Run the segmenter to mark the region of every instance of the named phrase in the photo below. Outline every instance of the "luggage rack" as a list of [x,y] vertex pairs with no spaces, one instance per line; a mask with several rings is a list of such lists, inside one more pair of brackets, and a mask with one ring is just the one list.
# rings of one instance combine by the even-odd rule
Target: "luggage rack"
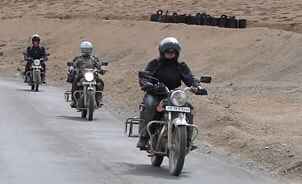
[[140,123],[144,121],[144,120],[137,117],[131,117],[133,118],[128,118],[125,122],[125,134],[127,134],[129,138],[130,137],[139,137],[139,133],[137,130],[137,134],[132,133],[134,132],[133,128],[134,130],[134,126],[136,126],[138,130],[138,128]]

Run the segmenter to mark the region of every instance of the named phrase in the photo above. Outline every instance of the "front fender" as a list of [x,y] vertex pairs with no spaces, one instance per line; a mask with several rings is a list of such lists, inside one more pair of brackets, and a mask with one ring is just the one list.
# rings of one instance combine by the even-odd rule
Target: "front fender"
[[94,94],[96,90],[96,87],[94,86],[88,86],[87,89],[87,93],[90,94]]
[[173,120],[172,124],[175,126],[190,126],[190,124],[188,124],[186,117],[186,115],[184,114],[179,114],[179,116]]

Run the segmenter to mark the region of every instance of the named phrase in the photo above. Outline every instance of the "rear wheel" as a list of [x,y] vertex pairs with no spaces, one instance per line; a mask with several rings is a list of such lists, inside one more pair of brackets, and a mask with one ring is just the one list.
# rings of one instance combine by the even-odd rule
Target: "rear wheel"
[[185,126],[177,126],[179,127],[174,127],[172,131],[172,146],[170,150],[169,151],[169,170],[171,175],[175,176],[179,176],[183,168],[186,154],[187,142],[187,127]]

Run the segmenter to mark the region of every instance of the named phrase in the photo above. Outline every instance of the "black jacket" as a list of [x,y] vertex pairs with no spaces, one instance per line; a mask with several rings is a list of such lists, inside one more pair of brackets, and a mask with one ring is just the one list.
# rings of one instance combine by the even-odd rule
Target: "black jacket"
[[[198,82],[195,80],[189,67],[183,62],[180,63],[176,61],[165,61],[161,59],[155,59],[148,63],[148,64],[145,70],[152,74],[153,77],[157,78],[157,79],[171,90],[172,90],[181,86],[181,82],[183,82],[188,86],[198,86]],[[143,90],[150,93],[156,93],[156,87],[152,82],[152,81],[140,78],[139,81],[140,85],[142,89]]]
[[28,47],[26,53],[27,58],[30,58],[34,60],[37,59],[44,59],[45,62],[47,60],[47,56],[46,51],[44,47]]

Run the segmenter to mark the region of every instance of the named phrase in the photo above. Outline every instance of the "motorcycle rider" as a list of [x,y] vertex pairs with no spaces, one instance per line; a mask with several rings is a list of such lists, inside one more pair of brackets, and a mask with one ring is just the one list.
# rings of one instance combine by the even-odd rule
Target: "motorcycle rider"
[[[67,81],[72,83],[72,90],[71,88],[72,95],[79,88],[77,84],[83,77],[83,71],[86,69],[98,69],[100,74],[105,74],[102,72],[104,72],[101,68],[102,64],[97,57],[92,55],[93,50],[93,46],[91,42],[87,41],[83,41],[82,43],[81,41],[80,48],[81,56],[78,56],[73,59],[73,64],[69,69],[69,75]],[[96,78],[97,86],[96,85],[97,91],[103,91],[104,87],[104,83],[103,82],[97,74]],[[102,95],[98,93],[96,93],[96,101],[98,106],[103,104],[101,104]],[[72,96],[72,100],[71,107],[75,108],[76,106],[76,102],[73,95]]]
[[[32,37],[32,46],[27,48],[24,58],[26,62],[27,62],[25,66],[25,70],[24,74],[26,75],[26,74],[30,69],[33,60],[38,59],[42,59],[41,61],[42,71],[41,78],[43,83],[46,83],[46,63],[48,59],[47,56],[49,55],[46,53],[46,49],[42,46],[40,46],[40,37],[38,34],[34,34]],[[25,77],[25,82],[29,82],[27,80],[27,77]]]
[[[206,90],[201,88],[199,83],[194,78],[188,66],[183,62],[179,62],[178,60],[181,50],[181,46],[179,42],[176,38],[171,37],[167,37],[160,42],[159,49],[160,58],[153,59],[151,62],[150,61],[144,71],[149,72],[153,77],[158,79],[163,85],[154,85],[151,81],[147,79],[139,78],[139,82],[142,90],[146,92],[143,101],[142,108],[140,114],[140,119],[145,120],[140,123],[139,129],[140,133],[139,140],[136,146],[142,150],[146,150],[149,136],[146,130],[146,127],[149,122],[157,118],[158,118],[156,108],[163,98],[164,99],[166,97],[166,93],[165,86],[172,90],[177,88],[181,86],[182,81],[189,87],[193,86],[195,90],[200,90],[206,94]],[[188,119],[189,123],[193,123],[193,114],[189,114]],[[192,134],[192,129],[188,131],[189,142],[191,142]]]

